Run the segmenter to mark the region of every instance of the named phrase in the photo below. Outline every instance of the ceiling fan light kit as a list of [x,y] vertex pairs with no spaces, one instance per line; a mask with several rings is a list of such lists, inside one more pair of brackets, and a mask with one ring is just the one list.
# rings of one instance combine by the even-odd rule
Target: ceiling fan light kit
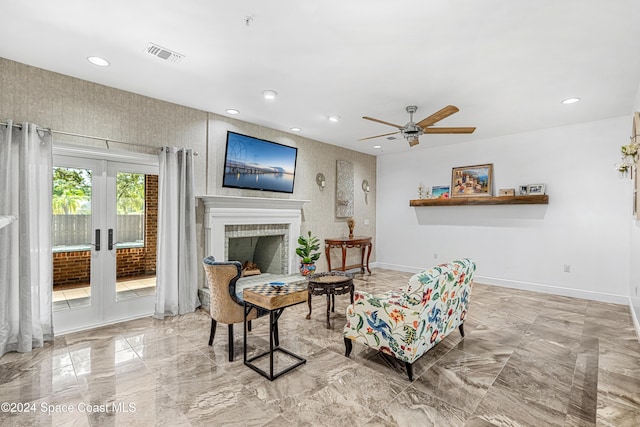
[[417,110],[418,106],[407,106],[406,110],[410,115],[409,122],[403,126],[365,116],[362,118],[364,119],[394,127],[399,130],[396,132],[368,137],[360,139],[359,141],[367,140],[401,133],[411,147],[418,145],[420,136],[426,133],[439,134],[469,134],[475,132],[475,127],[446,127],[436,128],[430,127],[437,122],[459,111],[457,107],[449,105],[417,123],[413,122],[413,115]]

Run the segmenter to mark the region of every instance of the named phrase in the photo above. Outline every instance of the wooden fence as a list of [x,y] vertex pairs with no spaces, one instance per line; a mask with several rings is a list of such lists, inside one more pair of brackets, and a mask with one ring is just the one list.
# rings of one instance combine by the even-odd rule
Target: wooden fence
[[[53,246],[69,246],[86,245],[89,243],[94,243],[94,235],[92,231],[91,215],[53,215],[52,228],[52,242]],[[117,224],[115,241],[120,242],[139,242],[144,241],[144,215],[139,214],[137,215],[117,215]],[[106,245],[107,241],[107,235],[102,236],[102,243]]]

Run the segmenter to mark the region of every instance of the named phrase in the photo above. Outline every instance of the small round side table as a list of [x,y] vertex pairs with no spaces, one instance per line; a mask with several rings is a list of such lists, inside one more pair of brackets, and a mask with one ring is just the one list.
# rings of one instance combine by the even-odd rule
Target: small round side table
[[312,308],[312,296],[326,295],[327,299],[327,311],[326,316],[328,329],[330,326],[329,318],[330,312],[335,312],[335,295],[340,295],[350,293],[350,300],[353,305],[354,299],[354,290],[353,277],[351,274],[339,271],[333,271],[331,272],[319,273],[308,276],[308,300],[309,312],[305,319],[310,319]]

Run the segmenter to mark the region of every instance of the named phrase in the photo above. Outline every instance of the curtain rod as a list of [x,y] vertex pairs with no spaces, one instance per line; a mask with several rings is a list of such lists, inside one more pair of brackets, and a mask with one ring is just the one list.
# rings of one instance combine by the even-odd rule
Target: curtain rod
[[[158,150],[162,150],[162,148],[160,147],[143,144],[127,142],[108,138],[92,136],[75,133],[54,130],[47,128],[37,127],[37,131],[43,131],[48,132],[52,134],[57,134],[90,139],[103,141],[107,144],[107,149],[110,149],[109,142],[121,143],[122,144],[143,147]],[[12,127],[22,129],[22,124],[12,124]],[[8,126],[8,123],[0,122],[0,125]],[[193,152],[194,157],[200,154],[197,152]]]

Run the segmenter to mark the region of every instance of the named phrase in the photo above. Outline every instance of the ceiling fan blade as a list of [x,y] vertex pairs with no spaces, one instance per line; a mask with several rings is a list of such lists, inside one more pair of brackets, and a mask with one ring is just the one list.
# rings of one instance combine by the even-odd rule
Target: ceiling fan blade
[[416,138],[408,141],[410,146],[411,147],[412,147],[419,144],[419,142],[418,138]]
[[423,128],[423,129],[434,124],[439,121],[459,111],[459,109],[452,105],[450,105],[445,107],[428,117],[417,123],[417,125]]
[[363,116],[363,120],[364,119],[387,125],[400,129],[404,128],[403,127],[403,126],[387,122],[377,119],[365,116]]
[[427,127],[422,131],[426,134],[469,134],[474,132],[476,128],[474,127]]
[[358,141],[362,141],[377,138],[392,135],[399,133],[400,132],[394,132],[386,134],[385,134],[368,137],[359,139]]

